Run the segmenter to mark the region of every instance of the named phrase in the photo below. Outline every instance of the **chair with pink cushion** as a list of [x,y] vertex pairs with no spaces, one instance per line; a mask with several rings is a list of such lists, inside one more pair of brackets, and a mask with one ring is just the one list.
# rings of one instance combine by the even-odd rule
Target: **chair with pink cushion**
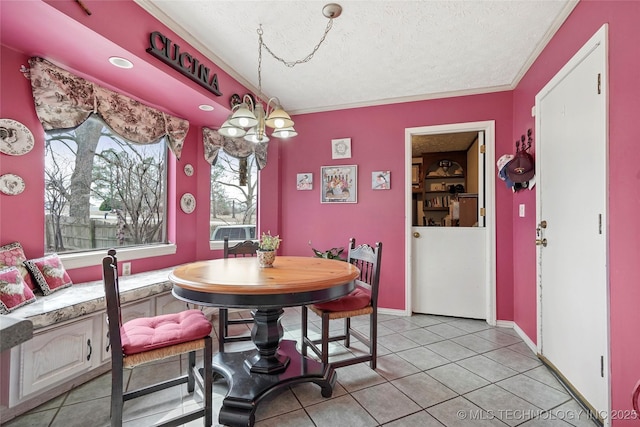
[[[111,248],[102,263],[107,308],[109,345],[112,361],[111,422],[111,426],[121,426],[124,402],[139,397],[164,389],[186,383],[189,393],[194,392],[196,382],[203,393],[204,407],[166,421],[157,426],[178,426],[199,418],[204,418],[204,426],[212,426],[212,340],[211,335],[212,325],[200,310],[187,310],[183,312],[135,319],[122,323],[116,251]],[[123,369],[146,363],[188,353],[188,365],[187,374],[177,378],[135,390],[124,392],[123,381]],[[196,350],[204,349],[204,363],[203,376],[196,367]]]
[[[329,342],[343,341],[345,346],[349,349],[352,336],[365,344],[368,350],[367,354],[339,360],[330,363],[335,368],[368,361],[372,369],[376,369],[377,349],[377,307],[382,243],[378,242],[372,247],[366,244],[355,246],[355,239],[351,237],[347,261],[353,264],[360,269],[360,275],[356,280],[356,288],[348,295],[338,299],[323,303],[302,307],[302,354],[307,355],[307,346],[318,356],[323,363],[329,363]],[[308,313],[309,309],[321,318],[321,338],[312,340],[308,335]],[[369,315],[369,336],[351,327],[351,317]],[[344,331],[340,335],[329,336],[329,322],[335,319],[344,319]]]

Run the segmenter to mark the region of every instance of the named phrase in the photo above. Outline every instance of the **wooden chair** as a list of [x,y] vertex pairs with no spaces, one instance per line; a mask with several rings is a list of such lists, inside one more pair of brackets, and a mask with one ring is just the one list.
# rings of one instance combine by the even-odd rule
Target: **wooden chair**
[[[330,342],[343,341],[345,346],[350,347],[351,335],[367,346],[368,354],[337,361],[330,364],[336,368],[362,362],[369,361],[372,369],[376,369],[377,349],[377,306],[382,243],[376,243],[375,248],[365,244],[355,247],[355,239],[351,238],[347,261],[357,266],[360,270],[360,275],[356,280],[356,289],[346,296],[329,302],[302,307],[302,354],[306,355],[308,346],[326,365],[329,361],[329,351],[328,347]],[[320,316],[322,321],[320,339],[313,340],[308,337],[308,309]],[[351,327],[351,317],[369,315],[369,335],[367,336]],[[344,319],[344,331],[341,335],[329,336],[329,322],[334,319]],[[321,344],[320,349],[316,344]]]
[[[103,277],[107,307],[109,347],[111,351],[112,365],[111,416],[111,427],[121,426],[124,402],[139,397],[164,389],[186,383],[189,393],[193,392],[196,382],[203,393],[204,407],[164,422],[158,426],[178,426],[204,416],[204,425],[208,427],[212,425],[212,351],[211,324],[200,310],[188,310],[178,313],[134,319],[122,324],[119,290],[117,258],[115,249],[110,249],[107,256],[103,258]],[[127,392],[123,388],[123,369],[186,353],[188,353],[188,373],[181,377]],[[196,352],[200,349],[204,349],[204,375],[200,374],[195,366]]]
[[[253,317],[236,319],[230,319],[228,315],[228,309],[224,308],[219,308],[219,314],[218,335],[219,351],[224,352],[225,343],[232,342],[251,341],[251,335],[246,334],[238,336],[233,336],[229,335],[229,325],[244,324],[253,324]],[[256,251],[259,247],[259,243],[249,240],[243,241],[229,248],[228,237],[224,237],[224,258],[237,257],[256,256]]]

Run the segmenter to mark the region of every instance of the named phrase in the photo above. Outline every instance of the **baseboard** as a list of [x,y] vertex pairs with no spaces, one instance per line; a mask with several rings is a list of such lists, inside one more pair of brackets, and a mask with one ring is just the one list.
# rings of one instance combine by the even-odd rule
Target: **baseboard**
[[524,332],[516,323],[512,321],[499,320],[496,322],[496,326],[499,327],[509,328],[513,329],[534,354],[538,354],[537,346]]
[[378,313],[381,314],[391,315],[398,316],[411,316],[412,313],[405,310],[392,309],[386,308],[382,308],[378,307]]

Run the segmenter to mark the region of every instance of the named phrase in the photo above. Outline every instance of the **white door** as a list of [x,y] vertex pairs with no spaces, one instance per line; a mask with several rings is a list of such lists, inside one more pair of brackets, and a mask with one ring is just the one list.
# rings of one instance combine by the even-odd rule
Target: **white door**
[[[495,320],[493,297],[493,270],[491,266],[492,241],[490,237],[493,227],[486,227],[485,209],[487,180],[485,174],[485,158],[488,152],[478,154],[478,227],[411,227],[410,247],[411,253],[411,307],[413,312],[479,319],[486,319],[492,324]],[[486,151],[486,129],[479,133],[478,151]],[[491,143],[494,135],[491,131]],[[427,128],[430,133],[435,130]]]
[[608,407],[608,312],[606,231],[607,97],[606,73],[607,69],[606,27],[602,28],[550,82],[536,97],[536,140],[538,229],[539,239],[546,239],[546,247],[538,242],[539,342],[539,350],[544,359],[597,411],[606,411]]

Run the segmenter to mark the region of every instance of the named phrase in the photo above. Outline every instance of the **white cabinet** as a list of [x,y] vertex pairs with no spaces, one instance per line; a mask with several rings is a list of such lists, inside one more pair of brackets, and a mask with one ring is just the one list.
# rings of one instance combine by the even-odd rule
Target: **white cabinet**
[[170,292],[165,294],[157,296],[156,299],[156,315],[175,313],[188,309],[187,304],[183,301],[176,299]]
[[101,342],[98,322],[99,316],[92,316],[44,332],[36,335],[31,339],[12,351],[12,359],[11,366],[20,367],[18,376],[16,370],[12,369],[10,392],[10,407],[19,402],[54,387],[58,383],[80,375],[99,365],[99,347]]
[[[73,386],[78,377],[86,379],[99,372],[104,372],[106,365],[110,365],[111,353],[107,348],[109,343],[107,335],[108,331],[107,315],[104,309],[60,324],[35,331],[32,339],[10,350],[8,403],[3,396],[2,403],[10,408],[20,405],[19,414],[35,406],[32,402],[42,402],[43,396],[53,397]],[[122,305],[122,322],[137,318],[177,312],[187,309],[185,303],[174,298],[170,292]]]

